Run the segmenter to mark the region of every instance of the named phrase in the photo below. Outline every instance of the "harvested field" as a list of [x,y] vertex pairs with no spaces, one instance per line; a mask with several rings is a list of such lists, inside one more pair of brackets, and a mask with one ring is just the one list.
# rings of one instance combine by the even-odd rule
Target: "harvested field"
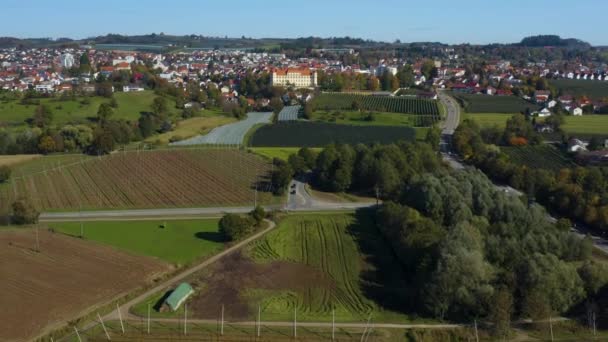
[[43,230],[39,230],[40,252],[35,252],[36,242],[34,230],[30,229],[0,231],[0,252],[2,281],[0,283],[0,302],[5,307],[0,313],[0,318],[4,328],[0,330],[0,340],[6,341],[30,339],[56,324],[60,324],[76,318],[93,306],[101,304],[147,283],[170,269],[168,265],[156,259],[131,255],[94,243]]
[[0,157],[0,166],[12,166],[25,162],[41,157],[41,155],[3,155],[1,156]]
[[106,209],[240,205],[253,202],[253,194],[257,181],[260,192],[258,199],[262,202],[272,200],[272,195],[260,191],[269,190],[264,182],[269,174],[270,162],[261,157],[234,149],[199,149],[195,150],[176,150],[118,153],[98,158],[92,158],[87,161],[37,172],[24,177],[16,177],[11,184],[0,186],[0,197],[4,203],[11,203],[16,198],[29,195],[37,208],[42,211],[90,209]]

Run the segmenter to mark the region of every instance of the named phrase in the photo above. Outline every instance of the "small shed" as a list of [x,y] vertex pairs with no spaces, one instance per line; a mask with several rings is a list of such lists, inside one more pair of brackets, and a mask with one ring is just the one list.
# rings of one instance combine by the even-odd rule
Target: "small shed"
[[165,305],[169,307],[172,311],[176,311],[194,292],[193,288],[187,283],[181,283],[175,288],[171,294],[167,297],[165,301]]

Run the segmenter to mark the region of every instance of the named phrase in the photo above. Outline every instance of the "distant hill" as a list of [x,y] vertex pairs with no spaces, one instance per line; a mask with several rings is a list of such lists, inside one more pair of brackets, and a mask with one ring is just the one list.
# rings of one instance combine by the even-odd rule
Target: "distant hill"
[[555,35],[538,35],[524,38],[518,45],[524,47],[560,47],[583,48],[589,48],[592,46],[590,44],[581,40],[572,38],[564,39],[559,36]]

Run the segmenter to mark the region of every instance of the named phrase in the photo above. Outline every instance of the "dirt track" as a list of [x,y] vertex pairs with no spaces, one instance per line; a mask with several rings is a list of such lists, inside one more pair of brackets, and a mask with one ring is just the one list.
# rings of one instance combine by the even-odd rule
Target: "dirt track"
[[92,306],[105,302],[123,293],[131,291],[170,269],[169,265],[151,258],[135,256],[87,241],[39,230],[40,252],[36,252],[36,235],[33,229],[25,230],[0,231],[0,302],[4,308],[0,312],[0,319],[3,327],[0,331],[0,341],[20,341],[29,339],[55,325],[78,317]]

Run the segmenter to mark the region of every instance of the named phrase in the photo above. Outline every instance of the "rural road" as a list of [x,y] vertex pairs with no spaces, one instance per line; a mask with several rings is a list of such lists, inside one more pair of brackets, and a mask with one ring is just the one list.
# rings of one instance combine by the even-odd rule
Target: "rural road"
[[450,96],[446,95],[444,91],[438,91],[438,96],[440,100],[445,106],[447,113],[446,117],[442,125],[442,135],[453,135],[460,122],[460,107],[456,100]]

